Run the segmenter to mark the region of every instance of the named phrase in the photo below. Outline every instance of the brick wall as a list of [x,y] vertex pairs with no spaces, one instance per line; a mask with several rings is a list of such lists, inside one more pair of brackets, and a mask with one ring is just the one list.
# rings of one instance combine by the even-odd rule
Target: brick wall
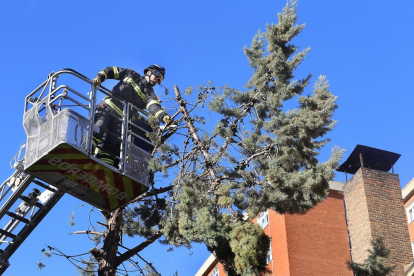
[[[351,259],[342,193],[337,191],[331,190],[327,199],[319,204],[307,213],[303,215],[281,215],[271,210],[268,210],[269,218],[269,223],[264,229],[265,233],[271,237],[272,260],[268,265],[268,269],[273,272],[269,275],[278,276],[301,276],[305,275],[310,276],[330,275],[341,276],[353,276],[352,272],[346,268],[346,261]],[[213,263],[206,272],[200,275],[206,276],[211,274],[217,264],[220,268],[220,276],[225,275],[221,264]]]
[[[289,256],[290,276],[300,276],[304,275],[311,276],[329,275],[342,276],[353,276],[352,272],[347,269],[346,261],[351,259],[342,194],[336,191],[331,191],[327,199],[319,204],[313,209],[304,215],[285,215],[288,250]],[[277,275],[286,275],[284,274],[274,274]]]
[[277,275],[290,276],[290,270],[289,261],[287,236],[286,229],[285,216],[277,213],[269,209],[269,224],[264,230],[267,235],[271,237],[271,241],[272,261],[268,265],[269,270],[273,271],[273,275]]
[[347,218],[348,220],[348,229],[350,233],[350,239],[352,250],[352,257],[354,262],[362,262],[367,258],[369,254],[367,250],[371,248],[370,244],[372,236],[369,218],[368,208],[366,199],[364,183],[362,177],[362,170],[358,170],[351,180],[347,182],[344,188],[344,194]]
[[411,262],[412,258],[410,243],[405,212],[401,195],[401,189],[398,175],[366,168],[361,168],[356,173],[352,179],[344,186],[344,193],[348,223],[348,227],[351,243],[353,260],[357,262],[363,262],[368,256],[367,249],[371,248],[371,240],[375,239],[381,235],[384,237],[384,243],[391,251],[388,263],[397,266],[392,275],[404,275],[404,271],[403,267]]

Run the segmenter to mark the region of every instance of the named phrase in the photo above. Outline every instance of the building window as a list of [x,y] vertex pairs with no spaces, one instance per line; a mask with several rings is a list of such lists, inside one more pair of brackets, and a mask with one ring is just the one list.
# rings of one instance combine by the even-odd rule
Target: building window
[[406,211],[408,222],[409,225],[414,219],[414,201],[407,206]]
[[268,264],[272,261],[272,257],[271,244],[267,253],[266,262],[266,264]]
[[414,240],[411,244],[412,248],[413,255],[414,257]]
[[219,267],[217,266],[214,270],[212,274],[210,275],[213,276],[219,276]]
[[263,228],[264,228],[268,225],[269,221],[268,211],[266,210],[265,212],[261,212],[258,217],[257,221],[259,225]]

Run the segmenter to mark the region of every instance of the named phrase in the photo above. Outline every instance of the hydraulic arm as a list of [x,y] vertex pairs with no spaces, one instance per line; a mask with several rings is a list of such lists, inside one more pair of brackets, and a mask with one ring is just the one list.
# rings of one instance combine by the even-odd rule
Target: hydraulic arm
[[[16,160],[16,156],[11,164],[15,171],[0,187],[0,202],[2,205],[0,209],[0,223],[6,222],[4,227],[0,228],[0,276],[9,266],[9,259],[12,255],[65,193],[43,182],[31,175],[23,172],[23,160]],[[22,146],[17,156],[20,156],[23,148]]]

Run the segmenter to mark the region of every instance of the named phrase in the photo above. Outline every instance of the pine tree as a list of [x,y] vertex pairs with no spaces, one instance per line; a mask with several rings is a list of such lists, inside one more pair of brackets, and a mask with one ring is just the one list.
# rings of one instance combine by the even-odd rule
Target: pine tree
[[[253,73],[243,91],[227,87],[201,86],[197,89],[187,88],[184,95],[175,87],[175,98],[180,114],[176,122],[179,126],[175,134],[164,143],[155,131],[149,138],[157,145],[151,164],[151,186],[149,191],[140,196],[130,204],[111,213],[104,213],[106,227],[102,234],[102,244],[91,250],[97,264],[99,276],[115,275],[118,269],[124,269],[123,263],[139,256],[141,250],[158,240],[166,245],[191,247],[191,243],[202,243],[224,264],[230,275],[257,275],[265,271],[269,239],[253,220],[258,213],[267,209],[272,209],[279,213],[303,214],[327,197],[328,186],[343,152],[335,147],[328,161],[322,163],[317,159],[323,146],[330,141],[325,136],[334,126],[333,114],[336,108],[336,97],[330,93],[327,79],[323,76],[319,77],[309,95],[303,95],[312,78],[311,74],[299,79],[294,78],[294,71],[301,63],[310,49],[299,50],[291,41],[303,30],[304,25],[297,25],[297,1],[288,1],[282,12],[278,14],[278,24],[267,25],[265,32],[258,32],[249,47],[244,49]],[[122,235],[143,237],[145,241],[132,248],[122,248]],[[217,124],[212,127],[212,122],[206,123],[207,119],[197,115],[207,108]],[[288,111],[285,104],[297,100],[297,108]],[[157,275],[156,269],[152,266],[151,275]]]
[[368,250],[369,254],[368,258],[362,263],[358,263],[351,261],[347,261],[347,263],[349,270],[352,270],[355,276],[384,276],[389,275],[394,270],[394,266],[387,266],[386,263],[389,257],[390,251],[384,244],[382,236],[381,236],[371,242],[373,248]]

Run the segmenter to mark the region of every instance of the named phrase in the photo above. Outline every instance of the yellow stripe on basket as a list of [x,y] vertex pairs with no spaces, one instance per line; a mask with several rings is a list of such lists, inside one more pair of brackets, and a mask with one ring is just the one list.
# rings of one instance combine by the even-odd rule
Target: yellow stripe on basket
[[127,196],[126,201],[128,201],[134,198],[133,184],[132,180],[126,177],[123,177],[124,193],[125,191],[128,195],[128,198]]
[[141,185],[141,192],[145,192],[150,189],[148,188],[150,187],[144,186],[146,185]]
[[[114,183],[115,183],[114,179],[114,175],[113,171],[109,170],[105,170],[105,174],[106,182],[112,186],[115,187]],[[112,210],[116,208],[119,204],[117,198],[116,199],[115,195],[111,195],[108,193],[107,192],[110,206],[110,208],[108,209]]]

